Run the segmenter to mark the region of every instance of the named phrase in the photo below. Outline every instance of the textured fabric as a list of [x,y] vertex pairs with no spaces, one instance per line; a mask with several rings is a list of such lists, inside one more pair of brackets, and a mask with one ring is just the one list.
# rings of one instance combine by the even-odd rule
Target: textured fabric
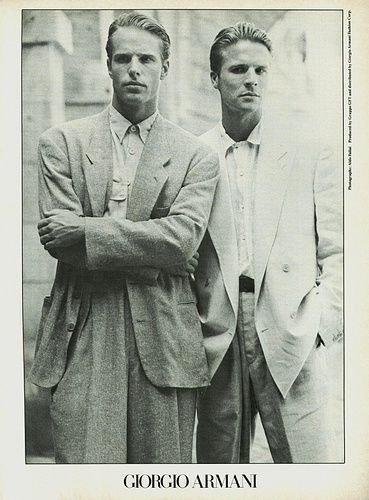
[[[81,316],[86,318],[84,324],[79,324],[70,343],[66,373],[53,391],[51,409],[56,463],[190,463],[192,446],[196,396],[196,389],[158,388],[152,385],[143,372],[135,341],[131,315],[124,280],[111,285],[102,284],[93,290],[91,305]],[[102,322],[101,314],[95,314],[103,307],[116,312],[115,318],[107,314]]]
[[255,416],[259,413],[273,459],[277,463],[324,463],[332,461],[330,451],[329,400],[325,350],[318,337],[299,375],[292,386],[286,398],[282,397],[269,371],[254,324],[254,293],[241,293],[240,301],[237,333],[209,388],[205,391],[200,401],[198,413],[199,419],[197,442],[197,460],[202,463],[250,463],[250,453],[255,427]]
[[198,463],[239,463],[240,457],[241,434],[244,416],[242,410],[242,383],[241,364],[237,337],[234,338],[211,382],[210,386],[202,391],[199,396],[197,409],[198,417],[196,446]]
[[98,295],[91,296],[92,290],[98,283],[107,290],[112,282],[122,278],[126,279],[137,346],[145,374],[155,386],[193,388],[209,385],[209,376],[200,323],[196,307],[196,299],[188,277],[172,275],[166,267],[184,263],[195,254],[205,231],[218,178],[218,157],[195,137],[158,116],[148,135],[137,170],[126,218],[103,217],[111,194],[113,171],[113,152],[108,110],[100,114],[65,124],[46,131],[40,138],[40,162],[39,195],[41,217],[52,208],[64,208],[86,218],[86,243],[52,252],[59,261],[52,292],[45,302],[36,345],[34,363],[28,379],[41,387],[54,387],[64,375],[68,345],[80,319],[80,312],[93,300],[95,321],[92,326],[114,323],[120,313],[116,311],[115,301]]
[[[85,218],[85,243],[53,251],[52,256],[58,259],[57,271],[50,297],[45,298],[36,345],[34,362],[29,378],[35,384],[53,389],[52,411],[56,457],[59,462],[88,463],[160,462],[190,462],[196,388],[208,385],[209,375],[195,295],[188,276],[172,275],[170,266],[185,264],[195,253],[205,232],[218,178],[218,157],[195,137],[158,116],[147,136],[137,168],[125,217],[104,217],[112,193],[113,177],[113,148],[108,109],[98,115],[71,122],[48,130],[40,138],[39,200],[41,217],[54,208],[65,209]],[[125,299],[129,300],[131,317],[125,319]]]

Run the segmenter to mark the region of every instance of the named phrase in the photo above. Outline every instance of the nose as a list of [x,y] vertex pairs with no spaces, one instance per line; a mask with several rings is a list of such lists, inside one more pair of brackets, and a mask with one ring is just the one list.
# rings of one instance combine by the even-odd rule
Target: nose
[[131,78],[133,77],[134,78],[140,75],[140,68],[139,61],[136,59],[138,58],[132,58],[128,69],[128,72]]
[[245,75],[245,78],[244,83],[246,87],[253,87],[258,85],[258,82],[257,75],[254,69],[250,67],[247,71]]

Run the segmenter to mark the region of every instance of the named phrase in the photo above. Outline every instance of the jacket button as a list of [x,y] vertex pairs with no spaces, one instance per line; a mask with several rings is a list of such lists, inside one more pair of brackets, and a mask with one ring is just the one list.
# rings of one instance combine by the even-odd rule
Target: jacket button
[[75,324],[73,323],[69,323],[67,326],[67,331],[69,332],[73,332],[75,327]]
[[284,264],[282,267],[283,271],[285,272],[289,272],[290,268],[288,264]]

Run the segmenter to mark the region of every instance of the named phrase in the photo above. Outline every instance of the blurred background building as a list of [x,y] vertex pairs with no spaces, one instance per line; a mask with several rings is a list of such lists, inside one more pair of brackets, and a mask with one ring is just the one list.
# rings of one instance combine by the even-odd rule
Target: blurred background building
[[[274,51],[274,67],[270,83],[270,108],[297,113],[303,120],[312,116],[317,126],[335,145],[341,151],[342,124],[341,27],[341,11],[218,10],[139,10],[160,21],[168,31],[172,42],[169,74],[162,84],[159,108],[165,117],[197,135],[209,130],[220,118],[219,97],[211,85],[209,74],[209,49],[214,38],[220,29],[241,20],[251,21],[268,32],[273,41]],[[56,263],[43,249],[39,242],[37,231],[38,214],[37,193],[37,146],[39,135],[53,125],[99,112],[110,102],[112,94],[111,83],[107,73],[105,46],[109,25],[123,10],[23,10],[22,29],[22,104],[23,126],[23,309],[25,372],[26,377],[31,364],[43,297],[50,292]],[[25,381],[26,453],[28,462],[45,462],[53,460],[51,429],[49,414],[49,391],[41,389]],[[331,352],[332,387],[335,397],[332,420],[337,443],[336,461],[343,459],[342,347],[337,345]],[[259,424],[253,456],[254,461],[271,462],[262,431]]]

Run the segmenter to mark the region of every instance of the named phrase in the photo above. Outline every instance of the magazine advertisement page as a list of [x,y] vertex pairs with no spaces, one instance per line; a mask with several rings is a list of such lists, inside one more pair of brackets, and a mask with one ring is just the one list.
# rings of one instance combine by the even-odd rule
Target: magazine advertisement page
[[1,402],[0,500],[93,500],[198,498],[305,499],[367,499],[369,490],[368,373],[369,342],[368,175],[366,164],[368,149],[369,72],[367,58],[369,11],[365,1],[264,1],[147,2],[2,0],[0,22],[2,79],[0,97],[2,188],[2,295],[3,341],[0,390]]

